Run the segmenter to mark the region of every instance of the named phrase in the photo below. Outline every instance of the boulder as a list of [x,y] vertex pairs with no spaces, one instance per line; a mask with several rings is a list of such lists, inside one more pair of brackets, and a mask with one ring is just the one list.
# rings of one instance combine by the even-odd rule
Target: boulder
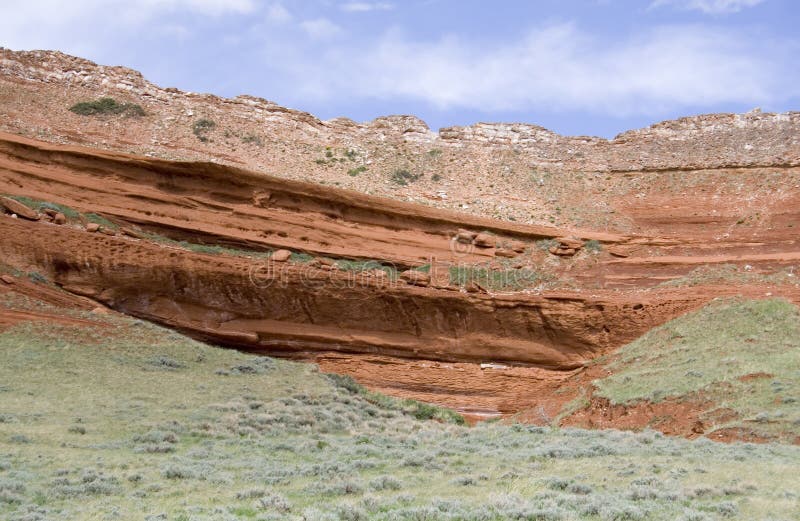
[[475,232],[470,231],[461,229],[458,232],[455,237],[456,241],[460,243],[466,244],[470,244],[474,241],[478,234]]
[[120,229],[122,233],[127,236],[138,239],[143,239],[144,235],[139,231],[135,229],[128,227],[124,227]]
[[86,224],[86,231],[91,232],[91,233],[98,232],[100,228],[100,224],[90,222]]
[[624,247],[618,246],[611,246],[606,249],[611,255],[616,257],[625,258],[629,256],[630,254],[629,250],[625,249]]
[[285,262],[289,260],[292,254],[292,252],[288,250],[283,249],[279,249],[272,253],[270,259],[275,262]]
[[400,273],[400,278],[410,285],[422,286],[425,287],[430,284],[430,276],[426,273],[420,271],[414,270],[407,270]]
[[497,248],[495,251],[495,256],[498,257],[513,258],[517,256],[518,254],[514,250],[506,248]]
[[11,198],[0,196],[0,206],[4,207],[8,213],[15,214],[20,217],[30,220],[39,220],[40,216],[36,211],[21,203]]
[[566,249],[574,249],[576,250],[582,248],[584,244],[582,240],[573,238],[562,237],[557,239],[561,248]]
[[67,219],[65,215],[62,213],[56,213],[53,217],[53,223],[54,223],[58,225],[63,225],[67,223]]
[[473,242],[475,246],[483,248],[491,248],[495,247],[496,243],[496,239],[493,235],[486,233],[479,233],[475,238]]
[[565,248],[553,246],[549,249],[550,253],[555,255],[562,256],[572,256],[576,254],[577,250],[573,248]]
[[13,277],[9,275],[2,275],[1,277],[0,275],[0,280],[6,284],[14,284],[15,282],[14,277]]
[[518,241],[512,241],[508,246],[508,248],[518,253],[524,253],[525,250],[527,246],[525,243]]
[[56,210],[51,208],[43,208],[42,210],[44,214],[45,214],[52,218],[54,218],[60,213]]
[[100,232],[107,235],[111,236],[115,236],[118,234],[117,233],[114,229],[102,226],[99,229]]

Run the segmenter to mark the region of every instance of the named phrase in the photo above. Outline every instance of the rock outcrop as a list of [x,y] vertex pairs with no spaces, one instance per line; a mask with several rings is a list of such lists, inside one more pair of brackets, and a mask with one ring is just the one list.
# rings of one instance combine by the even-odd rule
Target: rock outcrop
[[[794,271],[800,260],[795,227],[800,220],[800,113],[770,114],[758,112],[694,116],[620,134],[613,139],[562,136],[535,125],[482,123],[433,131],[414,116],[386,116],[363,124],[342,117],[327,121],[247,94],[229,99],[156,86],[131,69],[102,66],[57,52],[0,50],[0,182],[6,195],[28,197],[4,200],[0,223],[0,260],[11,268],[47,277],[54,285],[2,275],[3,289],[46,296],[49,303],[81,298],[80,309],[113,309],[185,331],[197,337],[258,352],[314,359],[322,366],[358,376],[377,389],[446,404],[512,413],[598,355],[607,353],[650,328],[721,295],[779,295],[800,302]],[[142,107],[143,115],[79,115],[68,110],[73,104],[105,96]],[[734,271],[734,280],[698,274],[697,268]],[[199,137],[192,129],[204,118],[215,122]],[[63,205],[21,204],[30,199]],[[67,206],[83,215],[53,210]]]
[[13,199],[6,197],[0,197],[0,204],[9,214],[13,214],[26,219],[33,220],[39,220],[39,215],[36,211]]
[[[133,69],[105,66],[57,52],[41,51],[17,52],[0,48],[0,89],[22,94],[3,98],[0,104],[0,131],[42,137],[54,143],[75,144],[172,160],[210,161],[297,180],[309,180],[400,200],[424,200],[428,205],[528,224],[591,227],[622,233],[653,233],[654,227],[672,226],[676,221],[694,233],[722,234],[746,212],[756,213],[756,207],[777,204],[772,192],[792,190],[797,183],[786,176],[774,180],[774,172],[800,172],[800,113],[711,114],[679,119],[620,134],[613,139],[562,136],[536,125],[487,123],[433,130],[415,116],[388,116],[361,123],[344,118],[323,121],[305,112],[289,109],[259,97],[243,95],[229,99],[156,86]],[[144,117],[81,116],[68,111],[73,104],[106,96],[143,107]],[[721,220],[712,196],[739,197],[744,204],[732,205]],[[710,190],[689,191],[673,177],[691,173]],[[675,209],[658,201],[658,197],[682,198],[687,208]],[[214,127],[198,137],[193,126],[203,120],[214,121]],[[744,184],[755,188],[768,178],[771,185],[757,188],[745,198],[739,191]],[[396,183],[396,172],[407,172],[412,182]],[[701,218],[690,221],[672,213],[698,213]]]

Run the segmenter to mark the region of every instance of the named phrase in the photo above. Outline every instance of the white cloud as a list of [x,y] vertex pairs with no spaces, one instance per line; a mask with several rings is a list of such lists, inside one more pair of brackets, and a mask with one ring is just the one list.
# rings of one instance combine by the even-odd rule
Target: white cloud
[[154,10],[166,9],[181,10],[187,10],[209,15],[217,15],[230,12],[237,13],[250,13],[256,10],[258,4],[253,0],[140,0],[137,4],[137,8],[142,8]]
[[325,18],[318,18],[316,19],[303,21],[299,25],[312,39],[319,40],[328,40],[336,37],[342,34],[343,30],[336,24]]
[[697,10],[709,14],[720,14],[735,13],[747,8],[753,7],[764,2],[766,0],[655,0],[650,7],[658,7],[668,5],[672,5],[685,10]]
[[259,8],[257,0],[142,0],[136,3],[125,0],[73,0],[66,2],[59,0],[28,0],[9,6],[4,6],[0,18],[0,45],[16,49],[57,49],[78,54],[89,54],[103,46],[102,40],[105,36],[112,39],[116,34],[152,21],[163,14],[198,14],[208,16],[218,16],[226,14],[250,14]]
[[266,11],[267,18],[270,22],[279,23],[286,23],[290,22],[293,18],[291,14],[283,5],[279,3],[269,5]]
[[390,10],[394,8],[393,4],[386,2],[348,2],[341,5],[340,7],[343,11],[352,12],[366,12],[380,10]]
[[[195,17],[178,16],[184,13],[207,16],[240,15],[255,9],[255,16],[240,16],[240,31],[210,32],[209,41],[227,46],[233,63],[247,63],[251,85],[237,87],[243,90],[269,88],[260,94],[297,107],[320,101],[332,106],[370,100],[415,101],[440,108],[483,112],[510,111],[577,111],[615,115],[647,115],[728,104],[767,105],[800,97],[797,57],[800,53],[797,37],[768,37],[737,27],[694,25],[644,27],[633,36],[617,36],[611,41],[571,23],[533,27],[521,36],[497,35],[489,42],[451,36],[429,41],[391,30],[379,36],[345,30],[330,19],[289,12],[279,0],[147,0],[134,6],[127,0],[29,0],[4,10],[0,20],[0,44],[16,49],[53,48],[103,61],[136,50],[137,35],[147,26],[148,34],[189,39],[196,37]],[[115,15],[109,23],[104,16],[113,7]],[[163,59],[180,59],[177,52]]]
[[425,102],[442,109],[464,108],[482,111],[567,110],[619,115],[650,114],[679,108],[727,103],[765,104],[774,99],[787,99],[800,94],[800,82],[787,78],[786,71],[776,65],[776,50],[770,47],[752,48],[745,34],[698,26],[661,27],[609,46],[570,24],[545,26],[531,31],[524,38],[495,45],[482,45],[456,38],[446,38],[433,42],[416,42],[394,33],[371,45],[351,46],[328,46],[310,60],[300,53],[275,66],[283,67],[292,85],[303,87],[290,93],[290,101],[357,99],[411,99]]

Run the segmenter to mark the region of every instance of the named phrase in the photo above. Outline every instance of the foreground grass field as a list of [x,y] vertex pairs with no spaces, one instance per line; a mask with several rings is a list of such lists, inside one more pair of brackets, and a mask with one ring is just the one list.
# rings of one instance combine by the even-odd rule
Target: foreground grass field
[[[702,439],[692,442],[648,432],[593,431],[493,424],[470,428],[442,421],[453,418],[436,410],[366,395],[349,381],[320,374],[314,366],[254,356],[207,346],[160,328],[124,317],[58,310],[36,301],[8,294],[0,298],[0,307],[57,313],[82,324],[22,323],[0,333],[0,519],[14,521],[51,520],[372,520],[413,520],[590,519],[611,520],[800,519],[799,448],[790,445],[718,444]],[[438,415],[440,421],[417,419]]]
[[613,375],[595,382],[595,395],[608,398],[615,404],[630,404],[639,401],[659,402],[667,398],[689,399],[707,404],[702,418],[712,427],[707,433],[722,429],[741,429],[760,437],[793,441],[800,437],[800,309],[783,299],[754,300],[718,300],[696,312],[671,321],[651,331],[618,351],[618,359],[607,367]]

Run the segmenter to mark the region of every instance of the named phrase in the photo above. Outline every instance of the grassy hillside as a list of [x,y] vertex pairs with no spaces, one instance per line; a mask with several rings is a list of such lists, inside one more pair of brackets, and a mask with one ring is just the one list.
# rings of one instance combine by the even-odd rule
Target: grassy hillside
[[82,324],[22,323],[0,333],[0,519],[9,520],[323,520],[415,520],[588,519],[613,520],[797,519],[798,515],[800,448],[786,445],[720,444],[669,438],[653,432],[635,433],[490,424],[472,428],[423,418],[444,413],[367,395],[349,381],[320,374],[314,366],[260,357],[209,347],[155,326],[127,318],[56,310],[34,300],[0,295],[0,308],[51,310]]
[[800,310],[789,302],[779,299],[757,301],[735,300],[719,300],[694,313],[681,317],[653,330],[620,350],[617,361],[607,366],[613,375],[595,382],[595,395],[605,397],[615,404],[629,404],[642,400],[658,402],[668,398],[691,399],[710,403],[703,418],[716,429],[743,428],[760,436],[793,440],[800,436]]

